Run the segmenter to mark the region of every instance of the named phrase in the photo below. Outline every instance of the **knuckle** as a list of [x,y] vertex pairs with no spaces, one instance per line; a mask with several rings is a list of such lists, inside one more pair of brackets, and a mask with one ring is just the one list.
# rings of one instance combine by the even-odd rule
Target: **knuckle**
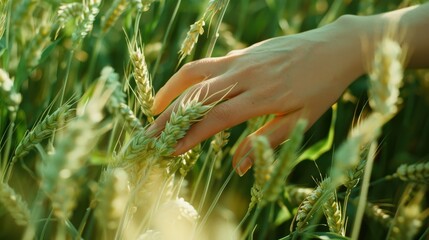
[[219,121],[226,123],[230,122],[232,118],[231,112],[229,111],[229,107],[225,106],[227,104],[222,104],[224,105],[221,105],[212,109],[210,113],[213,118]]

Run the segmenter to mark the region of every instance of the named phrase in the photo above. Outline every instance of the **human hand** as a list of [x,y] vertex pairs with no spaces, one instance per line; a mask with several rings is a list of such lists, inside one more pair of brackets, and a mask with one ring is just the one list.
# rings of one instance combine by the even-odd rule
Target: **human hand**
[[[290,132],[299,118],[306,118],[310,126],[335,102],[350,83],[363,73],[361,58],[361,45],[357,34],[350,34],[349,27],[346,19],[318,29],[294,35],[270,39],[241,50],[235,50],[223,57],[204,59],[186,64],[156,94],[153,111],[157,115],[167,108],[155,121],[150,129],[160,131],[164,126],[178,103],[185,97],[182,92],[189,88],[193,89],[204,88],[210,98],[204,100],[205,105],[221,100],[202,120],[192,125],[186,136],[179,141],[175,150],[174,155],[182,154],[197,144],[220,131],[234,126],[251,118],[268,114],[276,114],[275,118],[250,135],[241,143],[236,152],[233,161],[233,165],[241,176],[251,167],[252,163],[251,145],[250,140],[253,135],[266,135],[272,147],[277,146],[287,139]],[[174,103],[167,107],[179,94],[182,94]]]

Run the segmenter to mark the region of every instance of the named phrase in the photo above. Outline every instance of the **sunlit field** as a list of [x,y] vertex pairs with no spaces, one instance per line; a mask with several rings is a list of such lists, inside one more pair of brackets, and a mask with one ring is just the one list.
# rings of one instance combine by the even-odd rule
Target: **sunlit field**
[[299,33],[329,24],[345,14],[362,15],[376,14],[426,2],[407,0],[382,1],[372,0],[142,0],[0,0],[0,239],[122,239],[126,240],[191,239],[205,240],[252,239],[429,239],[429,206],[427,185],[429,181],[429,70],[404,70],[406,50],[388,36],[380,41],[369,66],[370,71],[352,84],[335,104],[306,132],[307,120],[299,120],[287,141],[273,150],[265,136],[255,137],[252,141],[255,159],[253,168],[240,178],[232,166],[232,157],[241,141],[273,117],[269,115],[255,118],[217,134],[182,155],[172,156],[175,146],[194,123],[201,120],[218,102],[208,104],[197,100],[204,93],[204,89],[189,94],[171,116],[161,133],[155,134],[147,130],[157,116],[151,111],[155,94],[184,64],[207,57],[218,57],[269,38]]

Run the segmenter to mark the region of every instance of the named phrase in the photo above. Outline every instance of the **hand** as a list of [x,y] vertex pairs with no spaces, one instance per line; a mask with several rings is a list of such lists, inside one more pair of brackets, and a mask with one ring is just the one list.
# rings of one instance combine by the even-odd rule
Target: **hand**
[[[361,61],[359,40],[350,35],[337,23],[322,28],[295,35],[270,39],[241,50],[233,51],[223,57],[203,59],[184,65],[166,84],[156,95],[153,110],[154,114],[159,114],[178,96],[187,89],[206,88],[207,94],[213,96],[205,102],[206,104],[224,99],[210,111],[203,119],[192,126],[185,137],[178,142],[174,155],[182,154],[200,142],[225,129],[232,127],[253,117],[269,114],[276,114],[275,118],[245,139],[240,145],[234,157],[233,164],[239,174],[244,174],[252,165],[252,155],[247,154],[251,148],[250,140],[253,135],[266,135],[273,147],[277,146],[285,140],[299,118],[306,118],[311,126],[339,97],[347,86],[363,72]],[[161,130],[169,118],[175,106],[184,96],[181,96],[157,118],[151,129]],[[225,95],[225,89],[230,89]]]

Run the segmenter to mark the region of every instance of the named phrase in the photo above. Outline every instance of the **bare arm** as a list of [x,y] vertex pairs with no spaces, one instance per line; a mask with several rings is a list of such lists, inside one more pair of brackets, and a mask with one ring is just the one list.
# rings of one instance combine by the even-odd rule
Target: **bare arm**
[[252,165],[250,141],[251,135],[265,134],[274,148],[287,138],[297,119],[302,118],[308,119],[310,126],[337,100],[350,83],[366,72],[366,67],[372,58],[375,45],[387,32],[392,23],[396,23],[397,29],[394,38],[408,48],[408,67],[429,67],[429,3],[418,7],[412,7],[378,15],[364,17],[358,16],[343,16],[333,23],[317,29],[294,35],[270,39],[241,50],[234,51],[223,57],[204,59],[187,64],[178,71],[156,95],[153,110],[156,114],[163,112],[156,120],[151,129],[161,130],[181,97],[167,108],[170,103],[186,89],[206,87],[209,96],[234,85],[227,95],[219,94],[209,100],[213,102],[222,97],[226,99],[211,110],[204,119],[193,125],[186,136],[177,145],[175,154],[183,153],[197,144],[222,130],[232,127],[253,117],[269,114],[276,114],[276,117],[244,140],[235,154],[233,164],[239,174],[244,174]]

